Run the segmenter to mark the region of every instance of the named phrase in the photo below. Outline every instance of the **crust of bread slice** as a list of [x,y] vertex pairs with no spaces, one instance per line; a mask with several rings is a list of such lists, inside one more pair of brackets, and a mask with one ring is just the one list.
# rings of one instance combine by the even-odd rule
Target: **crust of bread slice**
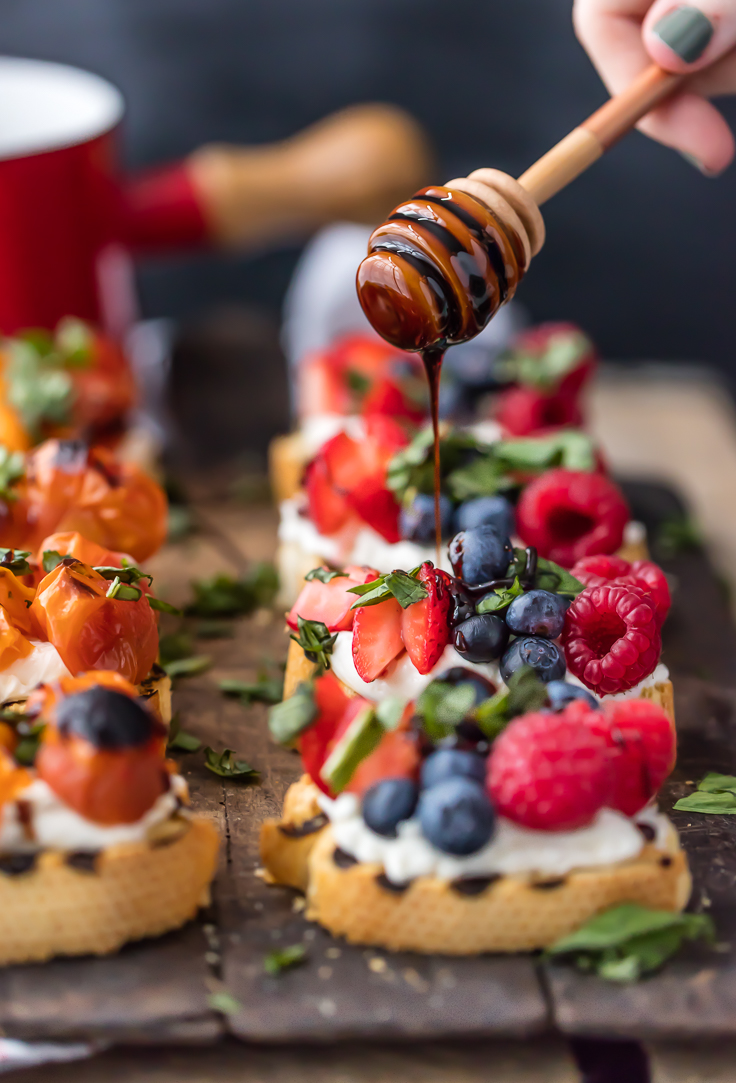
[[162,667],[155,662],[150,673],[138,687],[141,697],[146,700],[148,705],[167,727],[170,725],[172,717],[172,683],[171,679]]
[[[310,854],[326,822],[323,817],[317,800],[320,792],[307,773],[289,787],[285,796],[282,819],[262,822],[260,833],[260,856],[265,872],[265,878],[270,882],[293,887],[306,892],[308,881],[308,862]],[[303,831],[305,824],[310,830]]]
[[381,865],[356,863],[345,868],[334,861],[336,846],[331,827],[322,831],[310,853],[306,916],[349,942],[388,949],[454,955],[478,954],[484,952],[523,952],[547,947],[606,909],[625,902],[677,912],[685,907],[691,891],[691,877],[674,828],[666,850],[647,843],[636,859],[598,868],[575,870],[563,877],[542,879],[516,875],[496,878],[476,894],[463,894],[456,886],[435,877],[419,877],[402,890],[387,886]]
[[289,434],[275,437],[271,440],[268,451],[269,482],[274,496],[278,503],[297,494],[301,487],[304,469],[309,459],[309,454],[302,435],[298,430]]
[[0,911],[3,921],[3,934],[0,940],[0,964],[48,960],[56,955],[108,954],[132,940],[159,935],[178,927],[194,917],[199,907],[209,903],[209,886],[215,871],[220,838],[213,824],[202,817],[175,817],[152,832],[147,842],[119,844],[100,851],[91,868],[71,855],[53,851],[42,851],[29,871],[12,875],[0,871]]

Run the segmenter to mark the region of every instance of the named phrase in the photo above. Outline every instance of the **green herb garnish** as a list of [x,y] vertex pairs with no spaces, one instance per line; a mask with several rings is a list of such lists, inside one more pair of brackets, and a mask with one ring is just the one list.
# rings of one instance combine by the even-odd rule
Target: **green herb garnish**
[[268,724],[271,735],[277,743],[288,746],[317,718],[318,711],[314,699],[314,688],[312,682],[300,682],[292,696],[282,702],[275,705],[269,710],[268,719]]
[[23,575],[27,574],[31,571],[27,558],[31,555],[29,551],[25,551],[6,548],[0,548],[0,566],[9,570],[16,575]]
[[182,677],[195,676],[204,672],[211,666],[212,660],[210,656],[190,656],[174,660],[163,666],[168,676],[173,679]]
[[278,976],[282,971],[304,963],[307,958],[307,950],[304,944],[295,944],[285,948],[272,951],[264,957],[264,971],[271,976]]
[[198,638],[209,639],[228,638],[232,638],[234,634],[233,626],[230,622],[221,620],[202,620],[197,624],[195,633]]
[[324,584],[331,582],[334,578],[341,577],[348,577],[346,572],[336,570],[332,570],[322,567],[318,567],[308,572],[304,577],[306,581],[318,580]]
[[502,380],[526,385],[545,390],[550,390],[558,385],[565,375],[577,367],[582,359],[593,350],[592,343],[583,333],[575,330],[560,330],[549,337],[542,352],[535,353],[520,349],[511,352],[497,361],[495,365],[495,374]]
[[233,679],[226,679],[219,682],[220,689],[225,695],[239,697],[245,705],[255,702],[270,704],[276,704],[281,701],[283,692],[283,678],[272,678],[264,671],[259,671],[256,682],[249,682]]
[[57,550],[44,550],[42,556],[42,566],[45,573],[48,574],[56,568],[61,563],[64,558]]
[[167,746],[167,750],[178,751],[189,753],[198,751],[202,744],[200,740],[194,736],[182,730],[178,713],[171,720]]
[[278,577],[274,566],[265,562],[255,566],[247,576],[239,579],[223,574],[217,575],[210,579],[193,582],[194,602],[187,608],[187,612],[196,615],[208,617],[246,615],[258,608],[271,606],[278,588]]
[[439,681],[432,681],[421,693],[416,703],[416,713],[423,719],[423,728],[432,741],[438,741],[453,734],[456,728],[471,712],[476,702],[476,689],[471,681],[455,684]]
[[109,588],[106,593],[106,598],[130,601],[135,601],[139,600],[143,592],[139,588],[123,582],[119,576],[115,576]]
[[500,588],[484,596],[476,606],[476,613],[481,614],[498,612],[507,608],[513,600],[523,594],[524,590],[520,584],[518,576],[515,576],[513,584],[508,588]]
[[736,776],[710,772],[698,785],[695,792],[677,801],[673,806],[674,810],[712,814],[727,815],[736,814]]
[[330,656],[337,638],[337,633],[331,634],[325,624],[319,621],[307,620],[297,615],[298,635],[291,634],[290,638],[301,646],[308,660],[318,665],[324,669],[330,669]]
[[239,1013],[242,1009],[242,1004],[230,993],[225,990],[208,994],[207,999],[207,1004],[213,1010],[228,1015],[233,1015]]
[[414,603],[422,600],[428,596],[427,588],[417,579],[419,567],[408,573],[401,571],[393,571],[364,584],[360,584],[348,589],[348,593],[360,594],[359,600],[352,604],[351,609],[378,604],[394,596],[404,610]]
[[654,547],[663,558],[671,558],[686,552],[698,551],[703,545],[702,533],[696,523],[686,516],[682,516],[662,521],[657,530]]
[[159,658],[162,667],[174,661],[190,657],[194,654],[192,636],[182,631],[161,636],[159,642]]
[[604,979],[621,982],[630,982],[657,969],[678,950],[684,940],[704,939],[711,943],[714,938],[714,928],[711,918],[703,914],[684,914],[652,909],[634,904],[623,904],[598,915],[575,932],[563,938],[545,952],[548,957],[570,956],[580,969],[594,972]]
[[11,502],[18,499],[18,495],[13,488],[14,484],[24,476],[25,470],[25,459],[22,452],[11,452],[4,446],[0,445],[0,499]]
[[247,779],[255,782],[259,776],[259,772],[250,766],[246,761],[236,759],[234,750],[225,748],[221,753],[216,753],[209,745],[204,748],[205,756],[205,767],[213,773],[222,777]]

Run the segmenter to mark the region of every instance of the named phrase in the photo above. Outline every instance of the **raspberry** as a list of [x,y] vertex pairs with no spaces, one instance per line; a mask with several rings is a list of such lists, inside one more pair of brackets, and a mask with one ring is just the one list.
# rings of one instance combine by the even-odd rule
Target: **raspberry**
[[629,518],[629,511],[623,495],[615,484],[601,474],[580,472],[559,468],[548,471],[533,481],[523,490],[517,509],[517,529],[525,544],[536,546],[540,555],[570,568],[580,559],[591,554],[611,553],[621,545],[624,528]]
[[494,743],[488,766],[487,789],[500,814],[527,828],[552,831],[572,830],[588,824],[597,811],[609,802],[612,784],[612,763],[607,728],[599,723],[602,715],[578,699],[558,714],[534,713],[513,720]]
[[521,437],[546,433],[562,427],[576,427],[582,424],[582,415],[578,404],[572,395],[556,393],[550,394],[528,387],[515,387],[503,392],[499,397],[496,415],[496,419],[508,436]]
[[654,600],[638,585],[611,583],[586,588],[574,601],[567,612],[562,638],[568,669],[598,695],[614,694],[632,688],[655,669],[661,649],[660,624]]
[[670,591],[665,574],[657,565],[650,561],[640,560],[631,564],[620,557],[598,555],[581,558],[572,569],[572,574],[587,586],[600,586],[607,582],[628,585],[638,586],[651,596],[657,610],[660,628],[667,616],[671,603]]
[[658,705],[646,700],[630,699],[606,704],[604,715],[610,749],[612,750],[613,786],[607,805],[632,817],[652,799],[673,767],[676,754],[676,739],[674,729],[666,712]]

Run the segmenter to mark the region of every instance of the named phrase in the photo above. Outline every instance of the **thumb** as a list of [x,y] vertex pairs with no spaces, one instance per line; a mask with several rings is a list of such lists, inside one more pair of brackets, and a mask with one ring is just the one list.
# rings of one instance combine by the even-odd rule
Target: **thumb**
[[677,4],[670,0],[655,0],[644,21],[642,29],[644,44],[653,60],[668,71],[679,73],[690,73],[708,66],[733,48],[736,43],[736,5],[730,0],[695,0],[695,3]]

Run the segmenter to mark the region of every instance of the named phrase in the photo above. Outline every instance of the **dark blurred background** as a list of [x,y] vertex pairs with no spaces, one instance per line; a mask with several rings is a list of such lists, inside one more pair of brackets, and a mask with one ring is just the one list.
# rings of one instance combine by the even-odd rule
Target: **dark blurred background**
[[[437,183],[485,164],[517,174],[603,101],[604,88],[572,33],[570,0],[293,0],[1,0],[0,49],[5,53],[73,63],[105,76],[121,88],[129,105],[123,149],[128,165],[139,166],[175,158],[208,141],[259,142],[280,139],[343,105],[368,100],[395,101],[423,122],[439,152]],[[734,174],[710,181],[675,154],[635,133],[544,209],[549,239],[519,294],[534,320],[568,318],[586,327],[608,358],[707,359],[734,379],[732,286],[736,269]],[[298,253],[296,247],[246,258],[200,257],[148,263],[138,273],[144,314],[190,317],[222,302],[253,303],[277,313]],[[736,101],[722,105],[732,123],[736,122]]]

